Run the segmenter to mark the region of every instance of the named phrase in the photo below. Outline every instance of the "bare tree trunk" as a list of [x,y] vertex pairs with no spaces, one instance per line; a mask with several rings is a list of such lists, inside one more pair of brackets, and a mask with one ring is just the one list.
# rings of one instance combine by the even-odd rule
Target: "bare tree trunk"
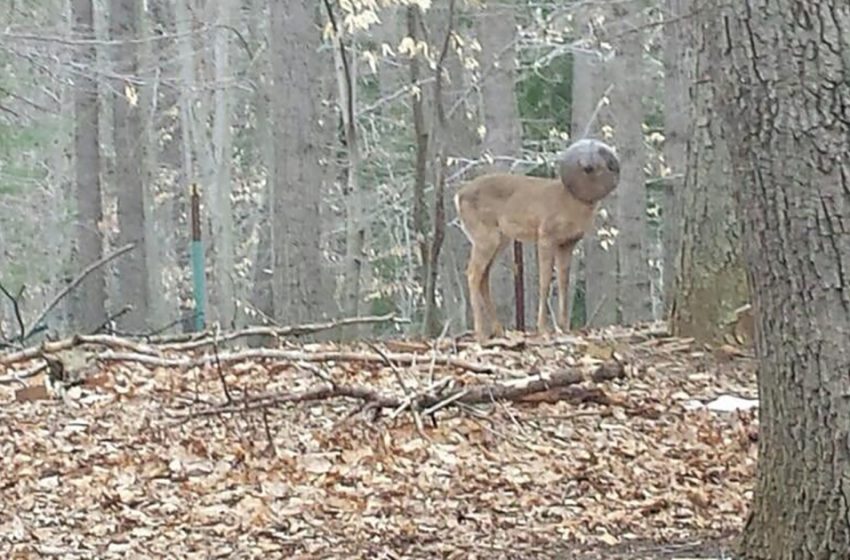
[[179,43],[173,39],[177,29],[174,3],[170,0],[150,0],[149,5],[151,22],[154,35],[158,40],[152,44],[157,63],[155,106],[159,109],[152,120],[156,125],[157,137],[153,143],[158,165],[158,182],[152,183],[156,190],[156,196],[161,202],[154,204],[158,249],[157,259],[160,264],[156,269],[162,284],[161,293],[154,306],[164,306],[161,321],[157,320],[156,325],[174,324],[182,314],[180,302],[188,300],[191,292],[191,282],[186,280],[189,267],[186,179],[184,175],[184,158],[183,131],[179,108],[181,93],[166,85],[178,81],[180,77],[180,63],[175,60],[174,53]]
[[713,10],[701,17],[710,56],[719,58],[713,73],[740,195],[745,252],[756,320],[756,346],[760,403],[759,463],[751,512],[744,528],[740,554],[746,560],[845,559],[850,546],[850,380],[850,164],[847,147],[850,136],[850,58],[847,31],[850,27],[850,4],[843,0],[800,3],[787,0],[743,0],[726,5],[722,17]]
[[[424,112],[424,99],[422,90],[417,84],[423,79],[420,56],[411,56],[409,62],[411,87],[418,88],[411,101],[413,116],[413,127],[415,143],[414,177],[412,211],[413,233],[415,242],[419,251],[419,265],[415,278],[416,283],[424,289],[426,281],[426,274],[428,258],[427,232],[428,218],[426,203],[425,192],[427,177],[427,161],[429,149],[430,136],[427,129]],[[414,4],[407,7],[407,27],[409,36],[416,42],[421,41],[421,14],[419,6]]]
[[[142,134],[140,141],[145,143],[140,162],[142,173],[144,203],[145,209],[145,251],[149,300],[148,304],[147,321],[150,326],[159,329],[168,322],[168,313],[163,282],[163,274],[165,239],[163,224],[158,222],[158,188],[156,171],[158,167],[158,139],[160,131],[158,125],[158,94],[160,87],[160,69],[154,49],[154,42],[146,40],[139,43],[140,77],[144,82],[140,89],[139,102],[142,113]],[[150,14],[143,12],[140,16],[140,37],[152,37],[152,28]]]
[[[593,228],[582,242],[584,258],[585,288],[585,324],[595,327],[616,324],[618,320],[618,260],[617,253],[619,240],[616,234],[618,225],[616,212],[618,193],[616,189],[600,203]],[[607,64],[595,51],[602,38],[592,33],[590,23],[594,18],[590,7],[586,7],[581,15],[579,22],[583,35],[590,34],[583,47],[589,51],[574,56],[573,77],[572,142],[582,138],[587,129],[587,137],[597,137],[612,142],[602,131],[610,119],[608,106],[611,81],[604,76]]]
[[[103,253],[102,223],[103,219],[100,174],[100,157],[98,99],[99,91],[97,79],[92,77],[97,66],[97,49],[91,44],[78,47],[77,63],[90,71],[83,71],[75,80],[74,102],[75,116],[75,172],[77,207],[75,268],[81,270],[101,257]],[[93,332],[106,322],[106,293],[105,270],[102,266],[91,273],[81,284],[72,297],[72,316],[77,330],[86,333]],[[93,0],[74,0],[71,4],[75,37],[94,40]]]
[[675,291],[675,282],[680,240],[680,195],[684,182],[687,154],[687,144],[692,128],[688,103],[693,74],[692,44],[693,34],[689,31],[697,28],[693,21],[684,18],[691,9],[691,0],[665,0],[665,18],[663,54],[665,71],[664,76],[664,112],[665,126],[664,159],[670,174],[666,179],[663,212],[663,238],[664,250],[662,282],[665,316],[669,316]]
[[235,327],[236,309],[236,297],[233,278],[235,258],[234,253],[234,224],[231,199],[232,185],[231,163],[232,159],[231,96],[227,81],[231,79],[229,38],[233,32],[228,28],[232,23],[235,0],[219,0],[217,8],[217,22],[220,27],[215,30],[214,47],[214,70],[215,82],[212,142],[215,171],[213,179],[207,187],[211,238],[214,248],[212,263],[213,274],[212,317],[225,328]]
[[679,239],[676,286],[670,317],[671,331],[678,336],[693,337],[704,343],[719,343],[723,341],[723,324],[729,320],[734,310],[748,301],[746,272],[744,267],[739,219],[735,200],[739,184],[733,177],[725,127],[717,113],[718,101],[711,76],[712,61],[701,27],[695,25],[695,81],[691,88],[689,103],[693,132],[688,139],[686,175],[679,197],[680,217],[675,237]]
[[[272,191],[271,186],[275,176],[275,157],[274,136],[272,126],[259,126],[260,155],[266,178],[263,201],[260,207],[259,230],[251,300],[253,307],[266,318],[271,318],[274,314],[272,287],[271,206]],[[271,123],[270,97],[272,90],[269,77],[270,71],[269,56],[263,53],[255,63],[253,77],[256,89],[254,103],[257,123]],[[255,51],[268,39],[268,20],[265,16],[264,9],[268,3],[264,0],[251,0],[249,20],[249,35]]]
[[116,164],[116,183],[118,190],[118,244],[136,243],[136,248],[118,261],[118,278],[121,304],[131,306],[130,312],[120,316],[119,323],[124,330],[143,331],[148,327],[147,314],[150,300],[146,252],[145,223],[146,212],[142,163],[145,156],[146,143],[143,138],[142,111],[139,105],[138,88],[133,82],[138,74],[138,45],[131,40],[138,39],[141,16],[141,5],[133,0],[110,0],[110,36],[113,41],[120,41],[114,47],[113,71],[117,74],[126,78],[113,81],[113,130]]
[[271,50],[276,104],[274,109],[275,147],[277,172],[275,178],[272,202],[273,267],[274,272],[273,285],[275,317],[278,321],[293,323],[315,320],[322,307],[322,291],[318,281],[321,273],[320,226],[320,206],[324,171],[320,164],[322,134],[318,124],[319,110],[315,86],[305,76],[317,76],[316,70],[321,68],[318,58],[319,31],[314,25],[314,2],[307,0],[294,0],[284,5],[275,1],[271,5]]
[[631,324],[652,319],[651,286],[647,256],[648,234],[646,210],[647,206],[644,169],[646,158],[642,126],[644,113],[642,98],[645,91],[645,66],[643,62],[643,41],[641,8],[632,2],[613,6],[613,16],[618,23],[617,52],[612,65],[613,78],[616,82],[611,95],[611,107],[614,115],[616,144],[621,162],[621,175],[616,199],[619,230],[617,249],[619,277],[618,302],[621,324]]
[[[599,136],[598,116],[590,123],[603,91],[599,65],[602,63],[594,53],[574,51],[572,65],[571,117],[570,133],[571,142],[582,138],[586,129],[589,136]],[[587,291],[593,287],[588,287],[585,278],[588,272],[586,268],[588,247],[592,243],[599,244],[595,226],[577,245],[569,276],[570,292],[568,300],[570,304],[569,313],[572,318],[574,314],[573,306],[579,283],[583,286],[583,298],[585,310],[584,323],[589,319],[590,313],[587,307]],[[588,33],[588,18],[586,13],[580,13],[576,21],[576,27],[583,36]],[[584,39],[579,47],[585,49],[590,42]],[[602,218],[598,214],[595,219],[596,226],[602,223]],[[579,277],[579,269],[584,273]]]
[[[483,75],[481,85],[482,104],[485,132],[482,149],[495,158],[494,170],[512,171],[511,158],[517,159],[521,158],[522,134],[515,90],[516,74],[516,14],[513,7],[507,4],[488,4],[478,15],[476,25],[477,35],[482,49],[480,62]],[[497,314],[505,325],[513,325],[515,316],[515,283],[513,241],[498,257],[492,266],[491,274],[491,291]],[[537,286],[536,261],[536,248],[530,244],[524,244],[523,251],[524,287]],[[535,325],[536,291],[525,288],[525,325]]]
[[433,220],[433,231],[428,250],[427,277],[425,288],[425,305],[423,323],[424,333],[429,336],[437,336],[441,330],[437,298],[437,286],[439,275],[440,254],[443,247],[446,220],[445,207],[446,168],[447,161],[446,152],[447,123],[444,99],[444,78],[443,74],[454,30],[455,8],[455,0],[449,0],[447,22],[444,30],[440,37],[439,53],[434,70],[435,79],[434,88],[434,118],[432,130],[432,145],[434,149],[433,165],[435,189]]
[[[338,101],[342,118],[348,158],[346,173],[345,201],[346,215],[346,245],[344,279],[343,309],[347,316],[357,316],[359,312],[361,279],[366,260],[365,249],[367,225],[364,219],[363,206],[364,202],[358,178],[361,161],[356,112],[357,79],[356,54],[354,41],[349,41],[348,50],[343,42],[330,3],[325,2],[334,31],[334,57],[338,89]],[[359,330],[357,324],[342,328],[343,337],[348,338],[356,337]]]

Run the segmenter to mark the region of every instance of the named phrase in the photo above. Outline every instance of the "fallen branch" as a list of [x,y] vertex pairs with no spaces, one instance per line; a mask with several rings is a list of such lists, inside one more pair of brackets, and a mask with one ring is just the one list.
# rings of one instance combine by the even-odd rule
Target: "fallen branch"
[[504,382],[469,385],[444,395],[424,394],[409,403],[395,396],[384,394],[366,387],[351,385],[328,385],[299,393],[279,393],[259,396],[241,404],[227,404],[191,412],[180,417],[181,420],[219,415],[229,413],[259,410],[289,404],[308,402],[338,398],[347,398],[365,401],[373,408],[398,408],[404,406],[412,411],[421,412],[449,406],[486,404],[504,400],[518,400],[531,394],[577,384],[586,379],[583,375],[574,371],[566,371],[553,374],[548,377],[536,375]]
[[[393,314],[378,316],[350,317],[337,320],[319,323],[277,327],[271,326],[255,326],[236,331],[221,333],[218,339],[219,344],[251,336],[271,336],[275,337],[298,336],[315,333],[347,325],[392,322],[407,322],[406,320],[398,318]],[[163,350],[171,350],[178,351],[189,350],[212,344],[212,332],[208,331],[197,333],[190,333],[161,337],[150,337],[146,339],[151,343],[160,345]]]
[[82,345],[89,344],[128,350],[138,353],[156,355],[160,353],[156,347],[126,339],[109,335],[76,335],[71,337],[57,341],[44,343],[21,350],[8,353],[0,356],[0,365],[8,365],[40,357],[42,353],[52,353],[70,349]]
[[17,383],[26,386],[26,384],[23,380],[33,377],[48,369],[48,364],[44,362],[21,372],[13,371],[11,375],[3,377],[0,377],[0,385],[7,385]]
[[[268,359],[293,362],[331,362],[377,363],[386,364],[388,359],[396,364],[408,365],[431,362],[435,364],[454,367],[476,373],[491,374],[514,378],[519,375],[514,370],[486,363],[474,362],[451,356],[434,356],[406,353],[393,354],[387,353],[380,354],[376,353],[341,351],[307,352],[295,350],[256,348],[242,351],[218,354],[218,358],[222,364],[252,360]],[[138,353],[112,352],[107,351],[96,357],[100,361],[125,361],[141,363],[153,366],[187,368],[204,366],[214,362],[215,356],[209,355],[191,359],[181,358],[171,358]]]
[[41,322],[56,305],[68,294],[72,291],[93,271],[121,255],[129,251],[135,247],[135,243],[130,243],[107,255],[90,264],[62,290],[58,293],[37,317],[29,328],[21,337],[22,341],[30,337],[38,327]]

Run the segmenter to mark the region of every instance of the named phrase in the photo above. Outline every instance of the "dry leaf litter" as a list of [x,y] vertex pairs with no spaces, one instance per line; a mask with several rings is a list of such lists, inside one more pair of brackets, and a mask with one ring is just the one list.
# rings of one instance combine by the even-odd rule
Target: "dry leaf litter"
[[[122,360],[97,360],[87,373],[90,382],[44,399],[20,399],[22,387],[44,387],[44,375],[0,386],[0,497],[0,553],[5,558],[609,558],[675,558],[684,543],[726,542],[742,525],[752,487],[757,449],[757,411],[714,412],[700,405],[723,395],[756,398],[754,363],[743,351],[713,352],[654,331],[615,329],[551,338],[513,338],[511,343],[482,347],[469,341],[443,344],[436,351],[423,341],[390,341],[349,345],[280,343],[305,354],[342,350],[389,354],[401,350],[422,357],[418,364],[332,361],[244,360],[217,364],[213,358],[200,367],[167,367]],[[613,359],[623,367],[623,378],[602,382],[586,381],[558,392],[471,407],[446,405],[431,416],[370,407],[348,398],[281,404],[247,411],[215,413],[231,399],[237,408],[261,395],[298,393],[326,385],[322,377],[404,399],[405,394],[450,379],[459,386],[498,381],[501,374],[483,374],[432,363],[434,355],[458,357],[524,375],[576,369],[587,374]],[[174,360],[213,354],[214,348],[160,353]],[[0,376],[8,376],[38,362],[0,366]],[[633,553],[648,542],[655,552]],[[84,348],[95,359],[104,348]]]

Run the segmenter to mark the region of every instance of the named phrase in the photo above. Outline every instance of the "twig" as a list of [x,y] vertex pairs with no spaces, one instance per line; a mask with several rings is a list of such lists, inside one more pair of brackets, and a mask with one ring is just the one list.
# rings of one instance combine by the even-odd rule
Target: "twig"
[[42,312],[36,318],[33,322],[31,327],[22,336],[22,340],[27,340],[47,315],[64,297],[78,286],[91,272],[134,248],[136,243],[130,243],[107,255],[90,264],[79,275],[73,279],[71,283],[58,293]]
[[126,305],[114,314],[108,316],[104,322],[90,334],[98,334],[107,331],[114,334],[113,329],[109,328],[110,323],[116,319],[122,316],[132,310],[132,305]]
[[332,387],[336,385],[335,381],[320,368],[314,364],[309,363],[305,362],[299,362],[295,365],[312,373],[321,380],[331,385]]
[[21,314],[18,300],[23,290],[23,286],[18,296],[13,296],[0,282],[0,291],[12,302],[13,310],[19,326],[20,332],[20,342],[23,343],[25,329],[23,320]]
[[277,457],[277,452],[276,448],[268,420],[268,410],[263,408],[262,413],[262,418],[263,420],[265,433],[268,441],[268,446],[271,451],[273,457]]
[[431,415],[443,408],[460,399],[468,393],[465,391],[460,391],[453,394],[423,411],[423,414],[427,415]]
[[589,118],[583,133],[582,138],[586,138],[590,131],[598,115],[601,108],[605,103],[607,99],[610,92],[614,86],[612,82],[606,89],[600,97],[593,112]]
[[409,394],[410,392],[403,379],[400,371],[395,364],[380,347],[372,343],[367,344],[371,348],[383,358],[385,362],[391,369],[398,383],[405,394]]
[[213,345],[214,355],[217,373],[223,388],[228,404],[232,404],[233,402],[225,377],[222,370],[221,362],[219,358],[218,345],[216,336],[213,340]]
[[13,371],[10,376],[0,378],[0,385],[8,385],[14,383],[19,383],[23,385],[27,385],[23,381],[23,379],[27,379],[36,376],[49,367],[46,362],[32,367],[19,373]]

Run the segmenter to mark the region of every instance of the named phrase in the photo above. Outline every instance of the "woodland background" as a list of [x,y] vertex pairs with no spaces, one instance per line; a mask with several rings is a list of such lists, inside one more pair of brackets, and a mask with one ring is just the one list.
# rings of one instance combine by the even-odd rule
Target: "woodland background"
[[[378,0],[0,0],[0,488],[9,507],[0,512],[0,545],[12,557],[228,556],[236,553],[388,557],[617,558],[723,557],[737,547],[742,559],[844,558],[849,547],[850,327],[850,78],[850,3],[838,0],[578,0],[574,1]],[[464,180],[494,169],[554,177],[558,152],[586,134],[614,144],[621,162],[620,188],[606,199],[572,266],[572,332],[543,337],[516,334],[482,344],[470,340],[464,273],[469,246],[457,223],[452,197]],[[512,255],[505,251],[495,272],[493,294],[503,323],[514,326]],[[536,309],[534,246],[524,248],[525,313]],[[193,276],[201,233],[205,285]],[[198,204],[202,218],[194,232],[189,210]]]
[[[677,332],[713,339],[747,297],[726,150],[713,116],[711,83],[699,79],[711,60],[700,49],[703,10],[682,0],[540,1],[359,0],[266,2],[261,0],[34,1],[4,0],[0,29],[0,279],[6,297],[0,303],[0,340],[13,341],[25,333],[170,333],[193,329],[190,208],[190,185],[199,185],[208,301],[206,324],[230,328],[259,323],[293,324],[345,316],[393,313],[410,321],[347,329],[343,334],[460,333],[471,327],[464,274],[469,245],[458,226],[452,196],[462,181],[496,168],[529,175],[553,176],[556,154],[586,133],[615,145],[623,164],[621,185],[599,213],[595,231],[580,244],[573,271],[573,327],[662,320],[672,309]],[[492,280],[500,317],[515,325],[511,249],[503,252]],[[134,247],[95,269],[39,322],[39,313],[89,265],[129,244]],[[526,245],[524,262],[527,326],[536,303],[535,247]]]

